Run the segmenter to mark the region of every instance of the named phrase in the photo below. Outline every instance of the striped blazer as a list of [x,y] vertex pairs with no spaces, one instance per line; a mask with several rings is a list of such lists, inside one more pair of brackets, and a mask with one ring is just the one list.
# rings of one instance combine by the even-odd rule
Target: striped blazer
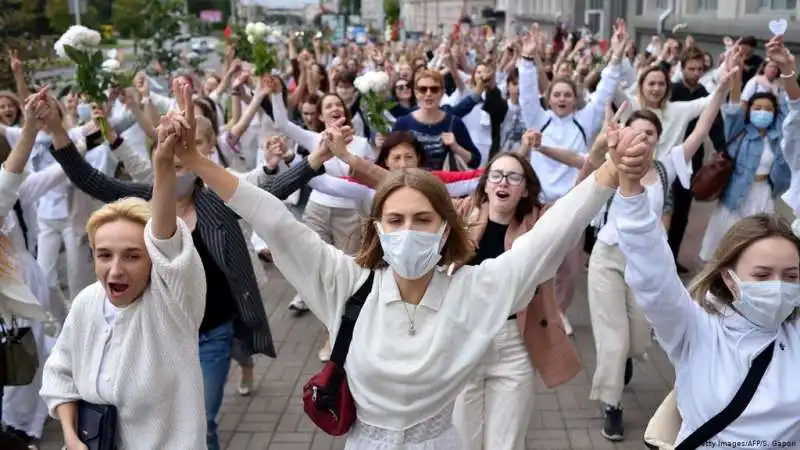
[[[259,353],[276,358],[276,352],[270,331],[267,316],[262,302],[247,245],[239,223],[239,216],[229,209],[218,195],[199,184],[195,194],[195,205],[197,216],[197,225],[201,238],[219,267],[225,274],[235,302],[234,328],[236,337],[243,342],[248,353]],[[138,197],[149,201],[152,196],[152,185],[148,184],[115,179],[107,176],[93,168],[78,152],[73,144],[65,148],[51,151],[54,158],[62,167],[67,176],[76,187],[91,196],[106,203],[127,197]],[[278,198],[283,199],[307,183],[310,179],[319,174],[304,161],[276,175],[267,174],[262,167],[242,176],[246,181],[254,182]]]

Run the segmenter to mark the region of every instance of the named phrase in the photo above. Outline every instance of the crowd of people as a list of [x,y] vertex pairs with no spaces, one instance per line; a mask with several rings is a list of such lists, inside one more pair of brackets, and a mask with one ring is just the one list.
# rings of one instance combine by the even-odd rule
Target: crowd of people
[[[272,263],[298,293],[288,307],[298,316],[311,311],[331,336],[318,355],[343,375],[357,413],[344,447],[349,450],[522,450],[535,404],[534,385],[537,374],[549,389],[565,383],[582,370],[566,314],[587,253],[588,300],[597,361],[588,395],[604,412],[603,437],[611,441],[643,438],[625,435],[622,394],[654,338],[676,368],[675,388],[658,412],[671,408],[680,420],[666,425],[656,414],[649,427],[688,449],[710,442],[800,442],[800,391],[791,382],[800,365],[800,232],[774,213],[778,196],[800,214],[800,97],[795,58],[778,35],[765,44],[761,58],[755,38],[726,39],[726,51],[716,59],[688,38],[656,38],[639,53],[620,19],[602,50],[590,37],[573,38],[560,32],[551,40],[537,25],[520,37],[465,34],[397,43],[344,44],[331,51],[318,38],[306,49],[290,38],[285,44],[286,70],[261,76],[229,45],[221,73],[178,72],[169,82],[171,95],[154,91],[149,77],[138,73],[132,87],[110,89],[107,104],[93,103],[76,91],[60,96],[47,86],[30,88],[19,59],[11,59],[18,92],[0,91],[0,143],[6,145],[0,176],[0,311],[4,346],[18,329],[30,328],[40,366],[30,384],[4,388],[2,415],[7,440],[35,450],[48,415],[60,421],[66,450],[89,449],[82,427],[86,405],[114,408],[112,427],[118,449],[221,449],[217,420],[232,359],[242,397],[253,393],[253,356],[278,357],[263,302],[271,295],[263,264]],[[700,172],[713,170],[721,184],[699,254],[705,265],[687,287],[681,277],[690,271],[677,260]],[[391,132],[379,133],[366,112],[356,79],[370,72],[388,74]],[[353,300],[363,296],[362,304],[353,317]]]

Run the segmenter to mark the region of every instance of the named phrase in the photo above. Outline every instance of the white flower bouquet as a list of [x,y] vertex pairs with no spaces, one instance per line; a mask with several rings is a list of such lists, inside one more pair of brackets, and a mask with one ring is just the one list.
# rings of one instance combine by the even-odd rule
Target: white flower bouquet
[[[56,42],[54,48],[59,57],[71,60],[76,65],[75,74],[75,87],[78,93],[83,95],[93,102],[102,104],[108,100],[107,91],[110,87],[120,87],[125,88],[132,85],[133,75],[123,70],[119,60],[105,60],[102,51],[99,47],[101,36],[99,32],[80,25],[71,26]],[[99,124],[100,130],[107,139],[109,133],[108,125],[103,119]]]
[[262,22],[248,23],[245,29],[247,40],[251,45],[251,54],[252,62],[254,67],[253,72],[256,76],[260,77],[271,72],[277,65],[277,58],[272,46],[267,43],[268,37],[274,39],[280,36],[279,32],[272,30]]
[[390,78],[384,71],[373,71],[360,76],[354,81],[354,86],[360,94],[362,111],[365,115],[368,122],[371,128],[380,134],[387,134],[390,130],[390,124],[387,115],[388,110],[394,107],[394,103],[388,99]]

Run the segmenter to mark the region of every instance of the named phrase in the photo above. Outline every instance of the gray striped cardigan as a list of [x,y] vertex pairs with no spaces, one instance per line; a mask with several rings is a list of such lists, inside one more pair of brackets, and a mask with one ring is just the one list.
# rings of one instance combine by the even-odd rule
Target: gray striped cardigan
[[[224,272],[236,303],[234,322],[235,336],[243,342],[248,353],[259,353],[276,358],[276,352],[246,242],[241,229],[238,215],[228,208],[220,197],[211,190],[198,185],[195,195],[195,205],[197,216],[197,228],[203,241],[217,264]],[[70,181],[78,188],[87,194],[106,203],[127,197],[138,197],[149,201],[152,196],[152,185],[110,178],[92,167],[78,152],[74,145],[51,151],[54,158],[62,167]],[[260,186],[278,198],[284,199],[321,172],[314,171],[305,160],[276,175],[268,174],[260,168],[253,172],[260,171]]]

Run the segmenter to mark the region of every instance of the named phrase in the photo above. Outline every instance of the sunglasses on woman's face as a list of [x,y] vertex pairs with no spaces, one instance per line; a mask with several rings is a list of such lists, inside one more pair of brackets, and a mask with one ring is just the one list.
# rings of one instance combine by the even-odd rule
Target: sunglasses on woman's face
[[396,90],[408,90],[409,88],[408,84],[406,83],[398,83],[395,87]]
[[439,94],[441,90],[441,86],[417,86],[417,91],[421,94],[426,94],[429,92],[434,95]]

